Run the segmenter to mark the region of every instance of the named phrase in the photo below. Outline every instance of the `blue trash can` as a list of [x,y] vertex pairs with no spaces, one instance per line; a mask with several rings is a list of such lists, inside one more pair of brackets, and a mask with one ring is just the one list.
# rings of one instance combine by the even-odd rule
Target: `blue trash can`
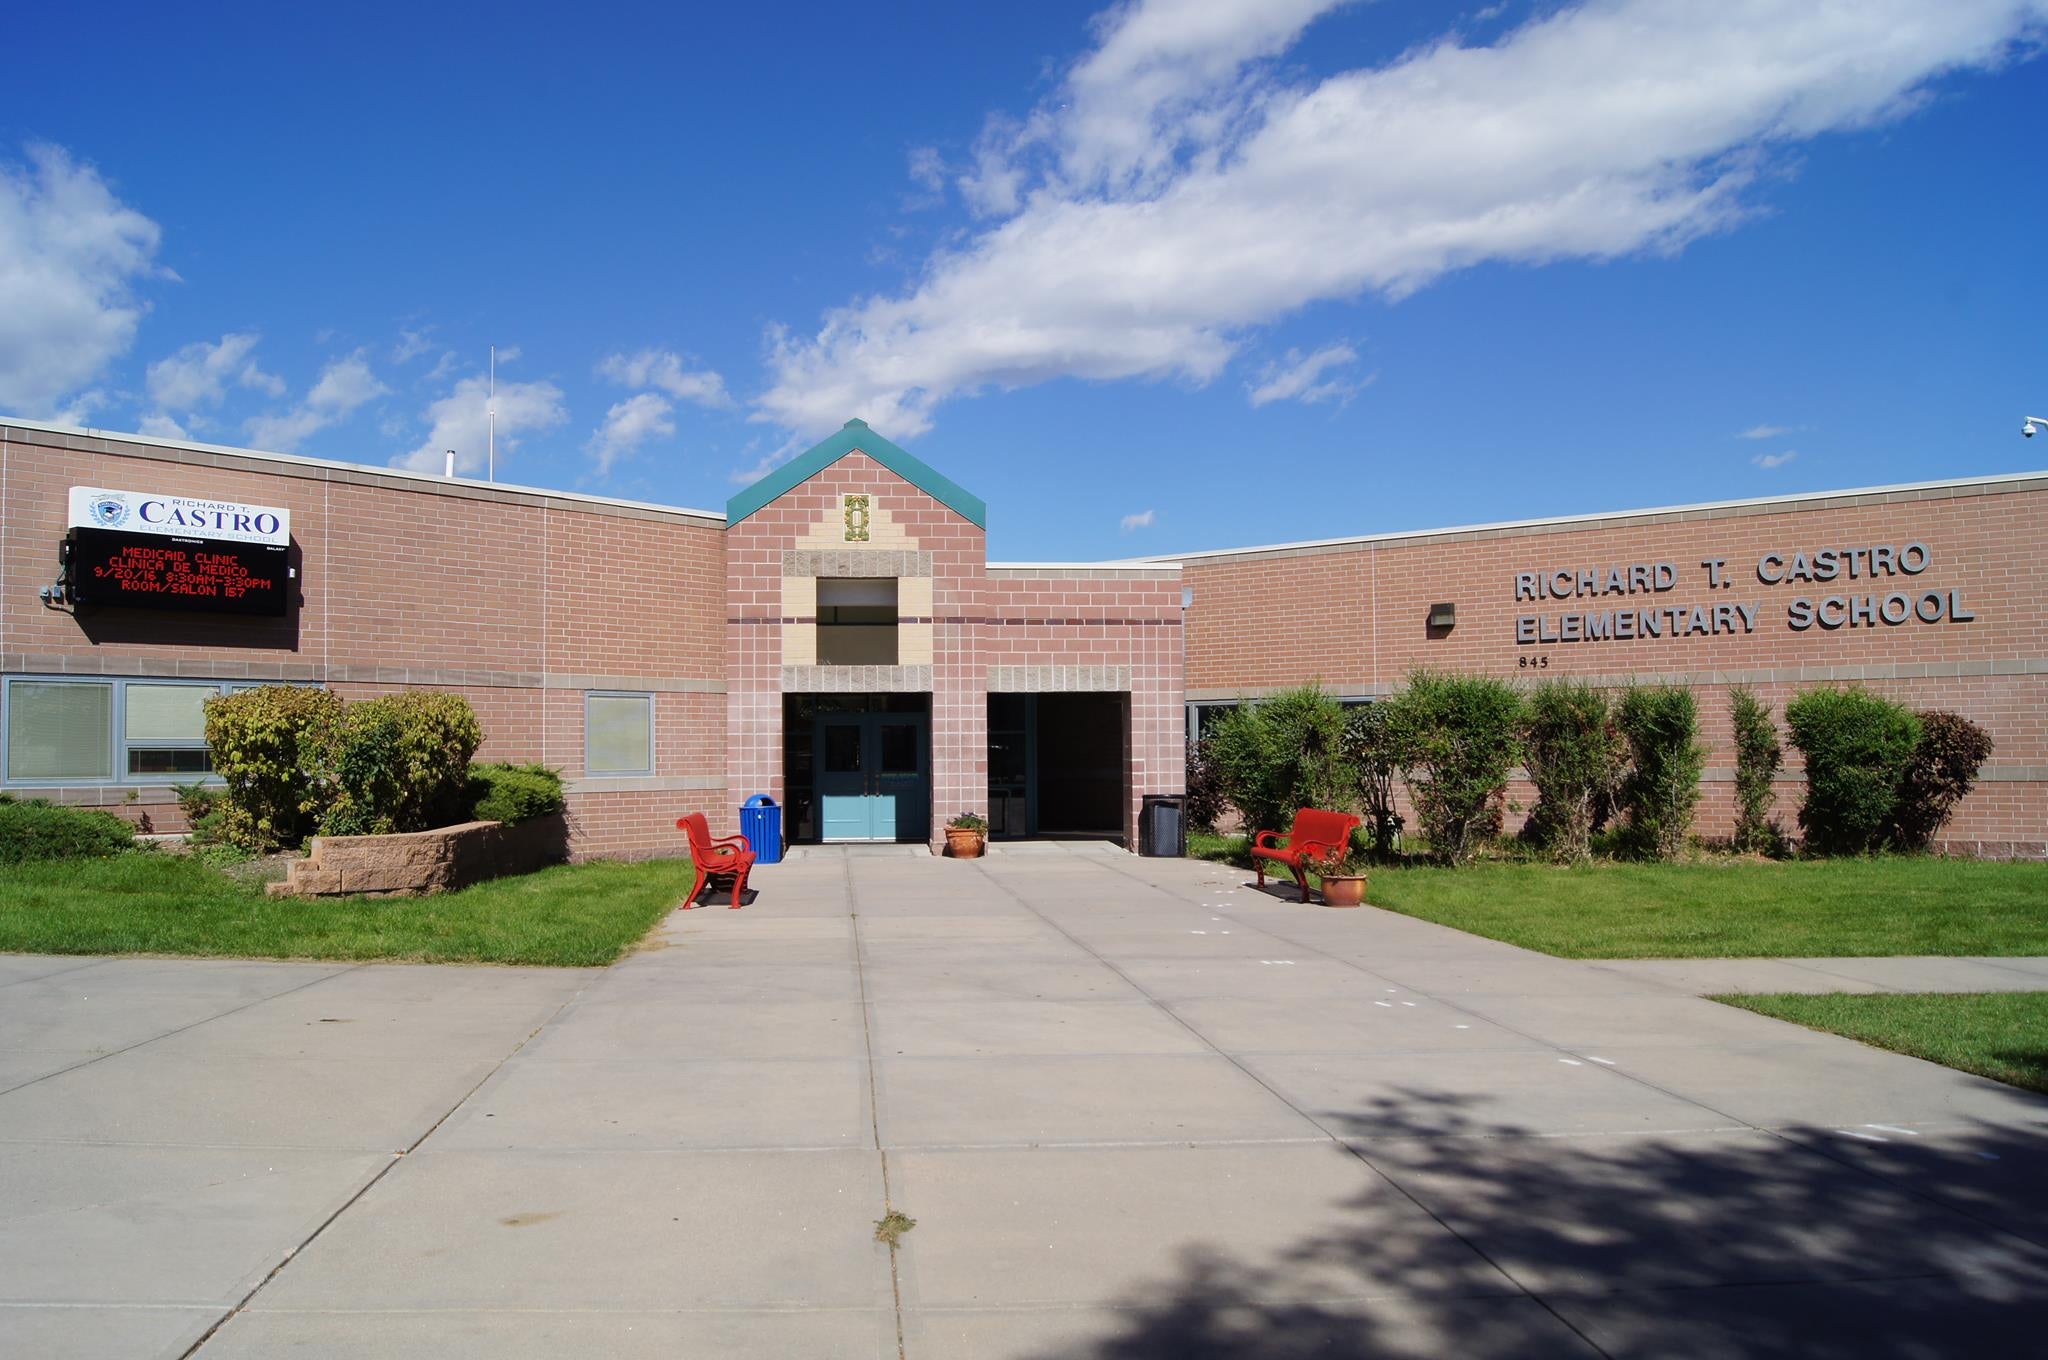
[[767,794],[755,794],[740,809],[740,828],[756,856],[756,863],[768,864],[779,863],[783,857],[782,810]]

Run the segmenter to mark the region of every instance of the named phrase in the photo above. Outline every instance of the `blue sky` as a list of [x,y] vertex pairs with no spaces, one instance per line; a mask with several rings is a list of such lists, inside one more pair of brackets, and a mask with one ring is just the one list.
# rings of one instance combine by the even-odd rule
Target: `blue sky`
[[991,555],[1012,560],[1115,556],[2044,467],[2048,452],[2018,436],[2021,415],[2048,415],[2048,182],[2038,154],[2048,127],[2048,0],[1744,0],[1442,5],[1409,0],[1139,0],[1120,6],[515,7],[35,6],[9,17],[9,100],[0,115],[0,412],[438,471],[443,447],[482,468],[480,374],[499,346],[500,480],[716,508],[746,479],[858,414],[990,501]]

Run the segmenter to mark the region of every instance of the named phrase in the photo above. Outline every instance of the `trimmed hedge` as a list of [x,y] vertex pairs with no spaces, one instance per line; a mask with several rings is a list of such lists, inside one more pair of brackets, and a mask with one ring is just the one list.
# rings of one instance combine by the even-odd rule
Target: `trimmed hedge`
[[1287,831],[1298,808],[1347,809],[1353,805],[1354,778],[1345,750],[1345,714],[1339,702],[1312,684],[1234,708],[1221,719],[1205,743],[1214,763],[1216,781],[1226,800],[1240,812],[1248,836],[1262,830]]
[[1793,741],[1805,757],[1806,795],[1798,817],[1808,851],[1820,854],[1862,854],[1884,847],[1894,824],[1901,782],[1923,734],[1920,718],[1904,706],[1861,689],[1808,689],[1786,704],[1785,715]]
[[135,832],[132,824],[106,811],[57,805],[41,799],[21,801],[0,797],[0,864],[19,864],[37,861],[107,858],[133,848]]
[[308,770],[315,744],[340,720],[344,703],[329,690],[302,686],[265,686],[207,699],[205,706],[205,735],[215,771],[225,782],[220,835],[230,843],[261,852],[299,844],[318,824],[325,797]]
[[1739,852],[1769,854],[1778,852],[1781,836],[1770,814],[1776,797],[1772,782],[1783,762],[1782,748],[1769,706],[1758,699],[1750,689],[1738,686],[1730,690],[1729,699],[1734,756],[1737,812],[1731,846]]
[[1524,763],[1539,798],[1525,830],[1561,864],[1579,863],[1591,858],[1590,842],[1596,814],[1603,800],[1611,796],[1621,779],[1629,752],[1604,693],[1582,681],[1552,680],[1537,687],[1527,699]]
[[469,703],[459,695],[441,692],[407,691],[346,705],[340,720],[317,733],[313,746],[313,770],[325,796],[319,826],[322,835],[409,833],[454,823],[467,815],[470,759],[482,739],[481,727]]
[[1623,841],[1632,854],[1645,858],[1674,859],[1687,843],[1698,804],[1706,751],[1698,741],[1697,701],[1690,690],[1671,686],[1632,686],[1617,710],[1617,722],[1629,749],[1632,768],[1621,786],[1619,804],[1624,816]]
[[1399,772],[1392,710],[1384,701],[1351,708],[1346,714],[1345,733],[1346,752],[1356,783],[1359,805],[1366,822],[1365,831],[1373,853],[1383,858],[1393,855],[1403,821],[1395,809],[1394,784]]
[[1405,777],[1421,831],[1433,855],[1450,865],[1469,862],[1480,843],[1499,832],[1499,802],[1510,770],[1522,756],[1523,699],[1513,687],[1493,678],[1420,670],[1411,675],[1405,688],[1389,701],[1390,748]]
[[561,772],[543,765],[484,762],[469,766],[469,793],[472,819],[498,821],[509,825],[560,812],[565,804]]

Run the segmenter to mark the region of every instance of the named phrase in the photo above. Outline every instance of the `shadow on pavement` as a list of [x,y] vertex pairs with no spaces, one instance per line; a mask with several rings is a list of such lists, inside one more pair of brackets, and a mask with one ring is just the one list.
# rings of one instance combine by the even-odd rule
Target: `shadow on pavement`
[[[1476,1119],[1469,1098],[1404,1094],[1376,1101],[1346,1121],[1361,1133],[1353,1146],[1380,1176],[1342,1207],[1346,1215],[1265,1260],[1212,1249],[1185,1252],[1175,1275],[1118,1302],[1118,1330],[1084,1345],[1061,1347],[1058,1360],[1282,1360],[1396,1356],[1802,1356],[1812,1360],[2040,1354],[2048,1324],[2048,1124],[1928,1133],[1815,1130],[1779,1136],[1751,1130],[1561,1138],[1529,1137]],[[1407,1195],[1504,1273],[1497,1294],[1403,1292],[1444,1249],[1440,1233],[1385,1230],[1389,1202]]]

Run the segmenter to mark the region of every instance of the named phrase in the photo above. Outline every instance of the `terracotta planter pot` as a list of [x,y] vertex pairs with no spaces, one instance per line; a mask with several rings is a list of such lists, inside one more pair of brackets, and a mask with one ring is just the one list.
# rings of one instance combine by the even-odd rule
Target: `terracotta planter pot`
[[977,858],[982,855],[984,847],[984,838],[983,833],[971,830],[959,830],[949,829],[945,832],[949,855],[956,858]]
[[1363,903],[1367,880],[1365,876],[1340,876],[1322,878],[1322,889],[1325,905],[1331,907],[1356,907]]

